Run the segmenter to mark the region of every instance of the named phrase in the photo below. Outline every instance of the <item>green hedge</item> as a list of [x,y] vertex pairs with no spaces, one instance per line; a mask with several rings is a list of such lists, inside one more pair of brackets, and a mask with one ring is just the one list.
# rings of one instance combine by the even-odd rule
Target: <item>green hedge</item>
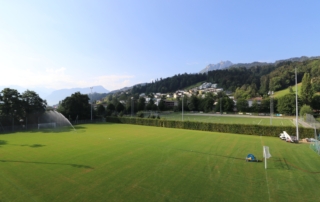
[[[279,137],[279,134],[285,131],[290,135],[294,135],[296,132],[296,128],[288,126],[266,126],[258,125],[236,124],[214,123],[203,122],[183,121],[168,120],[156,119],[136,118],[118,117],[107,117],[106,120],[107,122],[118,123],[131,124],[151,126],[173,128],[207,131],[229,133],[242,134],[264,136],[268,136]],[[314,130],[310,128],[305,128],[299,127],[299,139],[305,138],[314,137]]]

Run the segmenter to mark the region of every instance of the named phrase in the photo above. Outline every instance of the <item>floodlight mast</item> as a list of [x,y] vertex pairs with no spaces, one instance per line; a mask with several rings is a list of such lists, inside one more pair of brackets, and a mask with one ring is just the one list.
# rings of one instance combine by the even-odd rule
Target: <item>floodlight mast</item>
[[270,99],[270,125],[272,125],[272,120],[274,111],[273,100],[273,91],[269,91]]
[[91,91],[91,123],[92,121],[92,91],[93,87],[90,87]]
[[296,91],[296,132],[297,140],[299,143],[299,136],[298,121],[298,94],[297,79],[297,69],[295,66],[295,75]]
[[133,107],[133,101],[134,97],[131,97],[131,117],[133,117],[134,110]]
[[183,104],[184,100],[183,102],[184,98],[184,94],[182,94],[182,122],[183,120]]

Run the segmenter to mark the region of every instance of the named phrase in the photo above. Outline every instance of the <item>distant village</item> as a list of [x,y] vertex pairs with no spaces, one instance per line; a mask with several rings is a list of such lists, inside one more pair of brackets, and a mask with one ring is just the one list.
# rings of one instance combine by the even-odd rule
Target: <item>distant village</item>
[[[214,84],[209,82],[205,82],[200,85],[196,87],[194,87],[188,90],[177,90],[176,92],[172,93],[153,93],[153,98],[147,97],[149,96],[144,93],[140,94],[139,97],[141,97],[145,98],[147,104],[149,103],[152,98],[153,102],[158,106],[161,99],[163,99],[165,103],[166,107],[171,108],[177,106],[178,106],[178,101],[181,97],[185,96],[190,97],[193,95],[195,96],[199,96],[203,99],[205,97],[207,93],[211,93],[215,95],[216,95],[220,92],[223,92],[236,104],[236,99],[235,101],[233,94],[232,96],[232,92],[226,91],[224,92],[224,91],[223,88],[217,88],[217,84]],[[251,107],[254,100],[256,100],[260,105],[262,98],[260,97],[259,97],[249,100],[248,101],[248,106]],[[107,105],[104,100],[97,100],[95,105],[93,106],[95,107],[101,104],[105,106],[106,107]],[[119,100],[122,104],[126,105],[126,100]],[[121,94],[126,93],[128,94],[128,92],[121,92]],[[215,101],[214,105],[217,103]]]

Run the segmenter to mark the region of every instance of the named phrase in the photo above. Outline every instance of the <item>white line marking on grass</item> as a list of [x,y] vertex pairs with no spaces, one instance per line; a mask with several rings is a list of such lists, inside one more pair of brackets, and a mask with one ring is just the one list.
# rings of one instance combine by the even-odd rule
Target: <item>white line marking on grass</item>
[[284,125],[282,121],[281,120],[282,125]]
[[262,119],[261,119],[258,124],[259,125],[261,123]]

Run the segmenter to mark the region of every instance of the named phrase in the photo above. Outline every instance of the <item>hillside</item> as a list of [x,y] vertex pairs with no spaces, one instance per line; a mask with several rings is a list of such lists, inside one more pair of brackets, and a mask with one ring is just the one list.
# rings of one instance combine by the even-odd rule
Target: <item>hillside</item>
[[[288,88],[275,92],[273,96],[277,98],[278,98],[290,93],[289,86]],[[300,95],[301,89],[301,83],[298,83],[298,95]],[[296,85],[292,86],[293,93],[297,92],[296,91]]]
[[180,74],[170,77],[162,79],[163,78],[158,79],[154,82],[143,85],[138,85],[127,91],[129,91],[134,94],[147,93],[156,93],[154,92],[166,93],[173,92],[177,90],[181,90],[194,85],[200,82],[209,82],[218,84],[218,87],[230,91],[235,92],[237,88],[243,89],[247,90],[249,88],[253,95],[266,95],[271,90],[275,92],[286,89],[290,86],[295,85],[295,67],[297,70],[297,75],[298,83],[301,82],[304,73],[309,73],[312,79],[313,85],[317,86],[316,91],[320,92],[320,60],[316,59],[310,60],[302,57],[300,58],[295,58],[287,60],[278,61],[274,64],[270,64],[259,66],[253,66],[249,68],[243,67],[230,67],[226,69],[221,69],[210,71],[206,74]]

